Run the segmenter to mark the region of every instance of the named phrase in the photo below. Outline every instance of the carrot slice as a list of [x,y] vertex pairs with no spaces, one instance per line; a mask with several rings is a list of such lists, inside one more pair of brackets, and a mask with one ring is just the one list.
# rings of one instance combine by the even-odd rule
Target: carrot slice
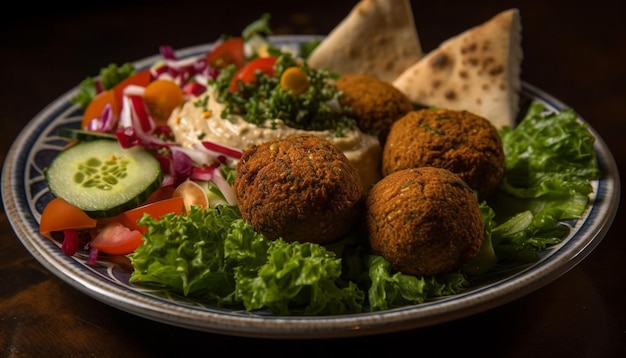
[[84,229],[91,229],[96,227],[98,221],[88,216],[84,211],[60,198],[54,198],[45,207],[40,220],[40,233],[46,237],[52,239],[51,233],[53,232],[71,229],[79,230]]
[[120,222],[131,230],[137,230],[143,233],[148,228],[138,225],[137,221],[146,213],[157,219],[166,214],[172,213],[179,214],[183,213],[183,198],[179,197],[173,197],[171,198],[149,203],[127,211],[107,221],[116,221]]

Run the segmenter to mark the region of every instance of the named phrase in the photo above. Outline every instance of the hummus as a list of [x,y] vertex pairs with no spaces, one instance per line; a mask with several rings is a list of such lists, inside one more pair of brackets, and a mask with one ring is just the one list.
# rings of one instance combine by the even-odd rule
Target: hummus
[[178,143],[186,147],[192,147],[194,143],[207,140],[244,150],[249,147],[263,142],[297,134],[312,134],[330,141],[343,151],[346,156],[356,167],[360,175],[364,189],[368,191],[371,186],[381,178],[380,167],[382,150],[377,137],[366,134],[357,129],[351,130],[343,130],[343,137],[337,137],[330,131],[309,131],[297,129],[288,126],[281,120],[269,121],[266,126],[260,126],[248,122],[239,116],[232,115],[225,119],[220,117],[225,105],[216,101],[217,95],[208,92],[200,96],[188,101],[180,107],[174,110],[168,121]]

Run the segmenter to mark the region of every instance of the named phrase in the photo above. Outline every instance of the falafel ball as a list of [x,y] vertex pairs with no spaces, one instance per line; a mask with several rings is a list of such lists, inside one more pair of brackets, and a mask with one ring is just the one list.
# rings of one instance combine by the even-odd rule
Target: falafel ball
[[234,190],[243,219],[252,225],[256,230],[270,239],[281,238],[286,241],[312,242],[320,244],[332,242],[347,233],[352,227],[357,217],[362,214],[364,193],[359,175],[354,165],[346,157],[344,153],[329,141],[313,135],[294,135],[253,146],[244,151],[236,167],[237,173],[234,182]]
[[479,198],[485,198],[496,190],[504,176],[505,164],[505,157],[502,142],[497,130],[487,119],[469,112],[444,109],[423,109],[408,113],[393,124],[383,150],[382,161],[382,171],[384,176],[403,169],[427,166],[444,168],[460,176],[470,187],[478,192]]
[[449,272],[458,269],[479,252],[484,236],[484,227],[478,202],[471,188],[458,176],[445,169],[430,167],[399,170],[385,177],[370,190],[366,200],[366,223],[369,234],[369,242],[373,252],[386,258],[395,270],[417,276],[426,276]]
[[413,105],[410,101],[408,97],[391,84],[371,76],[361,75],[345,75],[336,80],[336,86],[343,94],[339,99],[339,103],[343,106],[349,106],[352,110],[352,116],[356,121],[358,127],[365,133],[376,133],[382,147],[384,144],[392,123],[413,109]]

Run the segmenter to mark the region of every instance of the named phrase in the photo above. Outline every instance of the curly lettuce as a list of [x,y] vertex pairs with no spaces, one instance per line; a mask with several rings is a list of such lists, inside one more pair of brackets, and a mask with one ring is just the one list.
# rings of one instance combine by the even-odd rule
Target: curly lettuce
[[193,206],[187,215],[168,214],[158,220],[146,214],[138,222],[148,228],[143,242],[136,251],[129,255],[134,269],[129,281],[159,285],[174,292],[220,306],[243,307],[250,311],[264,308],[281,315],[294,314],[317,315],[361,312],[365,293],[354,284],[341,279],[341,260],[322,246],[310,243],[288,243],[281,240],[269,241],[242,220],[237,208],[223,205],[215,208],[201,209]]
[[[505,192],[520,198],[537,199],[566,207],[563,202],[579,204],[578,196],[587,197],[592,191],[590,180],[599,179],[601,175],[594,150],[595,137],[590,133],[586,124],[579,121],[576,113],[571,109],[564,109],[560,112],[545,112],[545,106],[539,102],[534,102],[530,107],[525,117],[515,129],[507,127],[500,130],[506,161],[506,170],[502,188]],[[578,218],[582,211],[580,205],[575,205],[575,211],[566,214],[562,218]]]
[[469,286],[469,282],[464,275],[459,272],[453,272],[436,276],[418,277],[397,272],[392,272],[391,264],[381,256],[373,255],[367,256],[367,264],[372,282],[371,286],[368,291],[368,298],[371,311],[378,311],[406,305],[423,303],[428,299],[455,294],[461,292]]
[[524,262],[531,262],[537,260],[538,252],[550,246],[560,243],[570,230],[563,221],[580,218],[588,206],[589,196],[593,191],[591,181],[600,178],[602,174],[598,167],[594,146],[595,140],[586,123],[579,121],[576,112],[571,109],[564,109],[559,112],[548,111],[542,102],[533,102],[523,119],[516,128],[506,127],[502,128],[499,133],[502,139],[506,164],[505,174],[499,191],[489,199],[489,204],[497,214],[495,220],[500,223],[495,225],[491,232],[492,242],[499,260],[510,260]]

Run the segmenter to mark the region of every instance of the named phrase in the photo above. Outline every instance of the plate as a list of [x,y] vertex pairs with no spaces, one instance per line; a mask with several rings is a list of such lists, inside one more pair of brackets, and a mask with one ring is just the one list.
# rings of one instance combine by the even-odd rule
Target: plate
[[[434,300],[421,304],[382,311],[332,316],[311,317],[275,316],[268,313],[257,313],[213,307],[165,292],[138,287],[128,283],[129,269],[123,262],[100,262],[95,266],[87,265],[85,256],[69,257],[62,253],[60,245],[39,235],[38,222],[45,206],[52,198],[44,178],[43,170],[67,142],[56,135],[58,128],[66,126],[78,126],[83,111],[69,101],[77,91],[75,87],[46,107],[26,125],[9,150],[2,173],[2,198],[8,219],[17,236],[25,247],[43,266],[68,284],[87,295],[116,308],[148,319],[191,329],[228,335],[270,338],[313,338],[358,336],[385,333],[427,326],[464,317],[493,308],[521,297],[555,280],[579,263],[600,243],[616,215],[620,188],[617,166],[608,147],[592,128],[589,129],[596,138],[595,148],[603,178],[593,182],[594,190],[590,205],[581,219],[572,222],[572,231],[562,243],[542,252],[540,261],[506,275],[493,278],[471,288],[463,293]],[[556,111],[567,107],[564,103],[528,83],[523,83],[522,104],[538,101],[543,102],[547,108]],[[272,36],[271,41],[278,45],[294,45],[311,40],[315,36]],[[211,43],[176,51],[180,58],[200,55],[210,49]],[[136,69],[146,68],[161,56],[157,55],[135,62]]]

